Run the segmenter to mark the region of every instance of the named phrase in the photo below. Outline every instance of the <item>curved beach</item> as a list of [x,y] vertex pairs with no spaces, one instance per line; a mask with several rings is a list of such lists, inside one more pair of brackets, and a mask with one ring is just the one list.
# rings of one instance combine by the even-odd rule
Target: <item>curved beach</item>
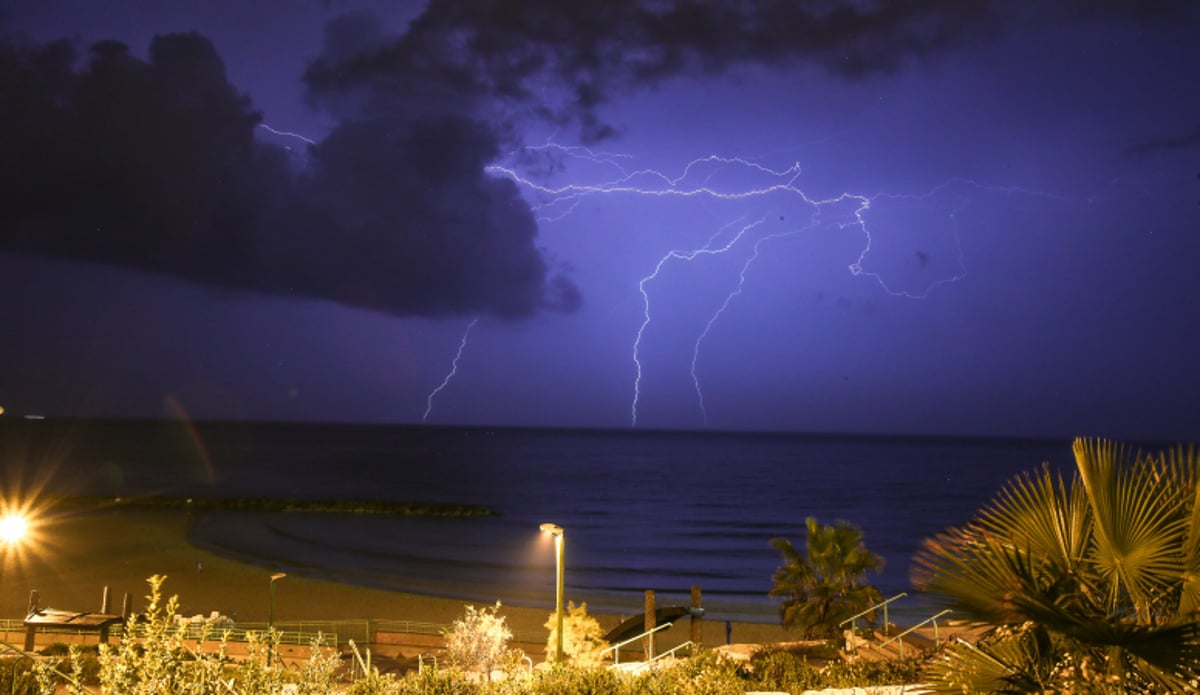
[[[19,550],[10,550],[5,557],[0,595],[0,617],[18,619],[25,615],[30,589],[39,591],[41,606],[80,611],[100,611],[103,587],[109,586],[112,612],[119,612],[124,594],[130,593],[135,610],[145,607],[146,579],[155,574],[166,575],[165,593],[179,596],[181,615],[219,613],[244,622],[266,622],[269,606],[270,576],[279,568],[221,555],[188,542],[188,532],[201,517],[185,511],[125,509],[70,514],[46,520]],[[375,588],[292,573],[276,585],[276,621],[382,619],[448,624],[463,613],[464,600]],[[502,611],[515,633],[541,634],[549,612],[544,608],[504,604]],[[736,622],[731,627],[736,642],[772,642],[788,638],[779,625]],[[725,643],[725,622],[708,620],[704,629],[704,641],[711,645]],[[609,628],[626,616],[611,613],[597,615],[602,625]],[[687,630],[674,630],[683,638]]]

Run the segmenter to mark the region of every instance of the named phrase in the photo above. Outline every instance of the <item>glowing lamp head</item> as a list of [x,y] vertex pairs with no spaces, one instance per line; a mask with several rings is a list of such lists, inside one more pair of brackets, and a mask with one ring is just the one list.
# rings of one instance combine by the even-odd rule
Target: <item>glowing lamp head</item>
[[7,545],[14,545],[22,541],[25,537],[28,530],[28,522],[24,516],[19,514],[9,514],[0,519],[0,544]]
[[553,523],[544,523],[540,525],[540,530],[544,533],[558,537],[563,535],[563,528]]

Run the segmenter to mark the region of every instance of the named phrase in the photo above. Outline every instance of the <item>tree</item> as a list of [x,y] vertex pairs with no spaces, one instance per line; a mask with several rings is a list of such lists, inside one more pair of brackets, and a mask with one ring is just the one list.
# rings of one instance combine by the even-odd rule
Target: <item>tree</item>
[[477,608],[468,605],[462,618],[455,620],[451,627],[445,632],[445,643],[451,662],[465,670],[482,672],[490,683],[492,670],[500,663],[507,650],[507,645],[512,636],[504,617],[497,615],[502,603],[498,602],[489,608]]
[[1111,442],[1079,439],[1074,442],[1076,470],[1069,483],[1047,466],[1011,480],[974,520],[928,539],[917,557],[914,583],[963,616],[999,626],[993,635],[975,648],[952,646],[927,676],[944,692],[1195,692],[1200,666],[1200,459],[1193,448],[1148,455]]
[[[805,552],[801,553],[785,538],[775,538],[769,543],[781,552],[784,564],[777,569],[773,576],[774,584],[768,595],[773,598],[783,599],[780,609],[781,621],[786,628],[800,630],[805,637],[833,638],[838,635],[840,623],[880,601],[881,595],[877,588],[865,581],[867,574],[882,567],[883,559],[864,546],[860,528],[840,520],[832,526],[820,525],[814,517],[806,519],[807,533]],[[873,624],[874,612],[866,617]]]
[[[573,665],[580,667],[596,667],[603,664],[602,652],[610,646],[604,639],[604,633],[598,621],[587,613],[586,601],[578,606],[570,601],[563,622],[564,639],[563,648],[564,657]],[[545,626],[549,631],[546,653],[553,654],[557,647],[557,614],[552,612]]]

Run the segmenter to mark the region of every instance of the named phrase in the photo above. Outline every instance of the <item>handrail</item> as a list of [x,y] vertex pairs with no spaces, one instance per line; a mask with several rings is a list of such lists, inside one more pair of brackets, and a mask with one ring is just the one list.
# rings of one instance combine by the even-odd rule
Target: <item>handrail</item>
[[667,651],[653,657],[650,661],[652,663],[661,659],[672,655],[677,651],[685,647],[691,646],[695,643],[689,640]]
[[880,649],[894,641],[900,640],[900,654],[903,655],[903,647],[904,643],[902,638],[927,623],[932,623],[934,628],[934,641],[936,646],[939,642],[937,627],[937,619],[954,611],[950,609],[945,609],[886,641],[879,644],[876,648]]
[[[64,680],[69,686],[73,686],[72,691],[91,694],[95,692],[80,682],[71,674],[66,673],[58,669],[53,662],[43,662],[46,667],[55,674]],[[0,644],[7,650],[18,654],[11,667],[12,679],[10,682],[12,691],[15,692],[16,686],[15,671],[17,662],[24,658],[35,659],[35,655],[4,640],[0,640]]]
[[619,648],[628,644],[637,641],[661,630],[667,629],[671,627],[672,623],[666,623],[649,630],[605,649],[600,652],[601,659],[608,651],[613,651],[614,655],[614,665],[619,663]]
[[853,622],[858,618],[872,612],[877,608],[883,607],[884,620],[883,624],[885,631],[889,622],[887,606],[892,602],[907,596],[907,592],[902,592],[877,604],[875,604],[855,615],[841,622],[838,626],[841,627],[849,623],[851,624],[851,630],[854,630]]

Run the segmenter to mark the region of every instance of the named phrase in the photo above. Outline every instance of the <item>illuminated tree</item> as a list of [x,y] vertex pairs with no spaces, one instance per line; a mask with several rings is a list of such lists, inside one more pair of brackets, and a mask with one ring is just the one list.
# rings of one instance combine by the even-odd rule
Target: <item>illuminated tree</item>
[[455,621],[445,633],[445,644],[451,663],[464,670],[481,672],[490,681],[492,672],[502,660],[508,650],[507,645],[512,636],[504,617],[497,615],[502,603],[498,602],[490,608],[477,608],[468,605],[463,617]]
[[[564,639],[563,648],[564,656],[572,665],[580,667],[595,667],[604,664],[601,652],[610,646],[603,638],[604,633],[598,621],[587,613],[586,601],[578,606],[570,601],[563,622],[564,630]],[[557,646],[557,626],[556,613],[551,613],[545,626],[549,631],[546,650],[547,655],[555,653]]]

